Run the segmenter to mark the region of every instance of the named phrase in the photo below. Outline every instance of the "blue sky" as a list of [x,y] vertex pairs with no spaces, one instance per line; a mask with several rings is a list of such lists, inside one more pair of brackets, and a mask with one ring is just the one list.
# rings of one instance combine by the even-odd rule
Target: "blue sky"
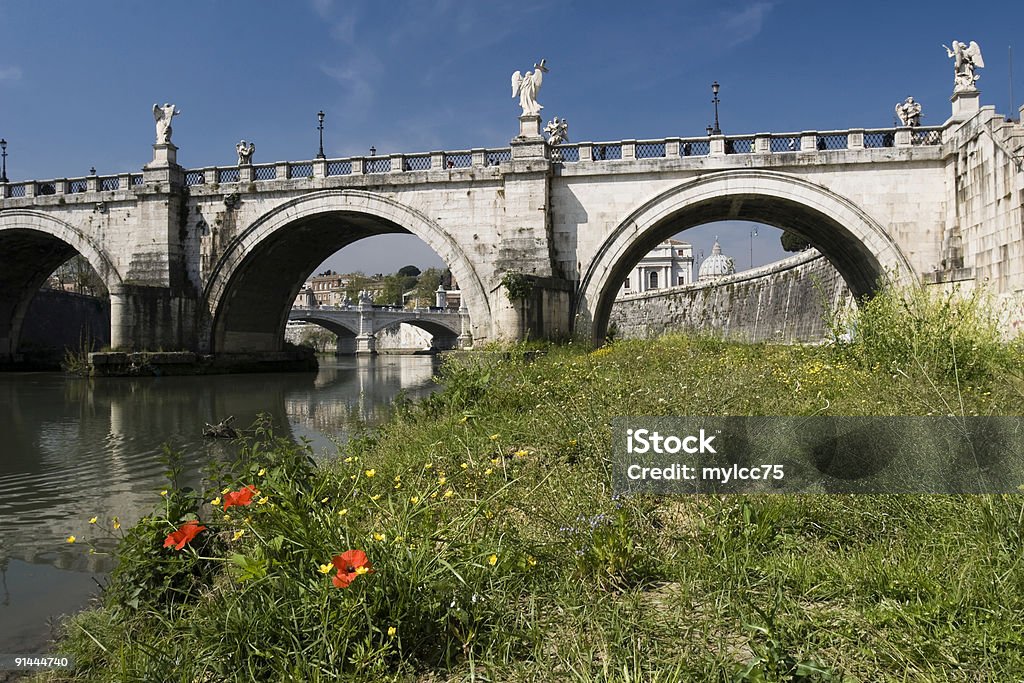
[[[325,150],[329,157],[366,153],[372,144],[381,153],[505,145],[517,131],[518,104],[510,95],[509,76],[545,56],[550,67],[540,97],[546,119],[558,115],[569,119],[571,140],[610,140],[701,135],[712,118],[710,82],[721,82],[720,124],[725,133],[779,132],[893,125],[893,104],[911,94],[924,105],[924,124],[940,124],[949,116],[953,66],[940,45],[956,40],[980,42],[987,63],[979,82],[983,103],[1009,113],[1007,46],[1015,47],[1014,89],[1018,107],[1024,96],[1024,3],[880,2],[839,3],[828,0],[678,0],[674,2],[472,2],[468,1],[360,2],[313,0],[286,2],[32,2],[0,0],[0,135],[8,140],[8,174],[13,180],[83,175],[94,165],[101,174],[138,169],[151,158],[153,102],[174,102],[183,113],[173,122],[179,162],[188,167],[235,163],[234,144],[241,138],[256,141],[255,161],[310,159],[317,151],[316,111],[325,110]],[[391,270],[407,262],[430,266],[438,260],[412,238],[395,236],[363,241],[330,260],[335,269]],[[708,253],[714,233],[742,267],[749,263],[750,226],[715,225],[686,232],[696,251]],[[754,240],[755,264],[778,256],[776,232],[762,229]]]

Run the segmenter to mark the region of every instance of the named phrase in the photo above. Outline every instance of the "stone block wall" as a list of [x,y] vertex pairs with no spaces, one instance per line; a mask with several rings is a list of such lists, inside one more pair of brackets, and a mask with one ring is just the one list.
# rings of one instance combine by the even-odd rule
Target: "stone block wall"
[[771,265],[708,282],[701,282],[623,298],[616,301],[612,309],[610,327],[621,338],[648,338],[672,331],[711,332],[746,341],[814,342],[827,338],[826,312],[852,305],[852,296],[841,276],[824,257],[812,249]]

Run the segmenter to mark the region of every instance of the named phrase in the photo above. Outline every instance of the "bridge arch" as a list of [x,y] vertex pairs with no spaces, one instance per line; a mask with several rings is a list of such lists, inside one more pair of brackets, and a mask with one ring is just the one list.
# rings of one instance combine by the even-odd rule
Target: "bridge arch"
[[664,192],[644,203],[615,228],[597,250],[582,278],[572,314],[576,333],[599,341],[604,338],[612,305],[620,284],[635,264],[661,241],[683,230],[710,222],[725,220],[747,220],[791,230],[806,238],[820,250],[843,277],[856,298],[871,294],[881,280],[910,281],[914,272],[908,259],[884,228],[852,201],[822,186],[796,176],[775,171],[743,169],[709,173]]
[[36,293],[51,274],[62,264],[77,253],[84,257],[102,280],[108,292],[120,294],[122,279],[114,263],[103,249],[76,227],[42,212],[28,209],[7,209],[0,212],[0,359],[12,359],[17,350],[26,313]]
[[359,190],[322,190],[298,197],[267,212],[231,241],[211,273],[203,296],[210,315],[208,335],[204,335],[208,350],[215,352],[275,351],[279,349],[291,305],[305,279],[324,259],[345,246],[368,236],[390,233],[410,233],[420,238],[444,260],[458,281],[472,322],[489,332],[490,308],[484,287],[470,260],[456,241],[433,221],[419,211],[380,194]]
[[375,321],[373,331],[374,335],[390,327],[394,327],[403,323],[418,327],[432,335],[452,336],[456,337],[460,335],[461,331],[461,327],[458,320],[450,322],[444,322],[440,320],[427,320],[410,315],[408,318],[389,318],[385,320]]

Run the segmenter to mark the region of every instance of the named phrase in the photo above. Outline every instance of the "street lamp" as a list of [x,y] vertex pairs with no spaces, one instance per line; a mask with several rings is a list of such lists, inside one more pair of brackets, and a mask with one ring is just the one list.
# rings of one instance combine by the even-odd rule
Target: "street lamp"
[[706,131],[709,138],[713,133],[713,128],[710,124],[706,127]]
[[8,179],[6,173],[6,163],[7,151],[6,153],[7,141],[4,139],[0,139],[0,149],[2,149],[2,170],[0,170],[0,182],[8,183]]
[[325,158],[323,147],[323,124],[325,116],[323,110],[320,110],[317,115],[318,119],[319,143],[319,151],[316,158],[321,159]]
[[719,125],[718,107],[719,101],[718,95],[720,87],[716,80],[711,86],[714,96],[712,101],[714,105],[715,117],[715,122],[713,130],[713,134],[718,135],[722,134]]
[[89,173],[90,176],[95,176],[96,174],[96,170],[94,166],[90,168]]
[[375,156],[377,151],[375,147],[376,146],[371,146],[369,150],[371,156]]
[[758,235],[757,228],[756,226],[750,231],[750,267],[752,270],[753,264],[753,238]]

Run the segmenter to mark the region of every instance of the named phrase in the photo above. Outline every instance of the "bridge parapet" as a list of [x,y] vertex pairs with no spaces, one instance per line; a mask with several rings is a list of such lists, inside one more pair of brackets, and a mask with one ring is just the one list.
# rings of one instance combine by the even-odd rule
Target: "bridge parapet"
[[323,305],[312,307],[293,307],[289,313],[289,320],[310,322],[324,326],[346,340],[343,346],[358,354],[375,354],[377,335],[386,328],[405,323],[421,327],[433,335],[433,348],[440,350],[455,348],[468,348],[472,343],[468,311],[464,309],[456,310],[432,308],[418,308],[412,309],[387,306],[373,306],[363,303],[343,305]]

